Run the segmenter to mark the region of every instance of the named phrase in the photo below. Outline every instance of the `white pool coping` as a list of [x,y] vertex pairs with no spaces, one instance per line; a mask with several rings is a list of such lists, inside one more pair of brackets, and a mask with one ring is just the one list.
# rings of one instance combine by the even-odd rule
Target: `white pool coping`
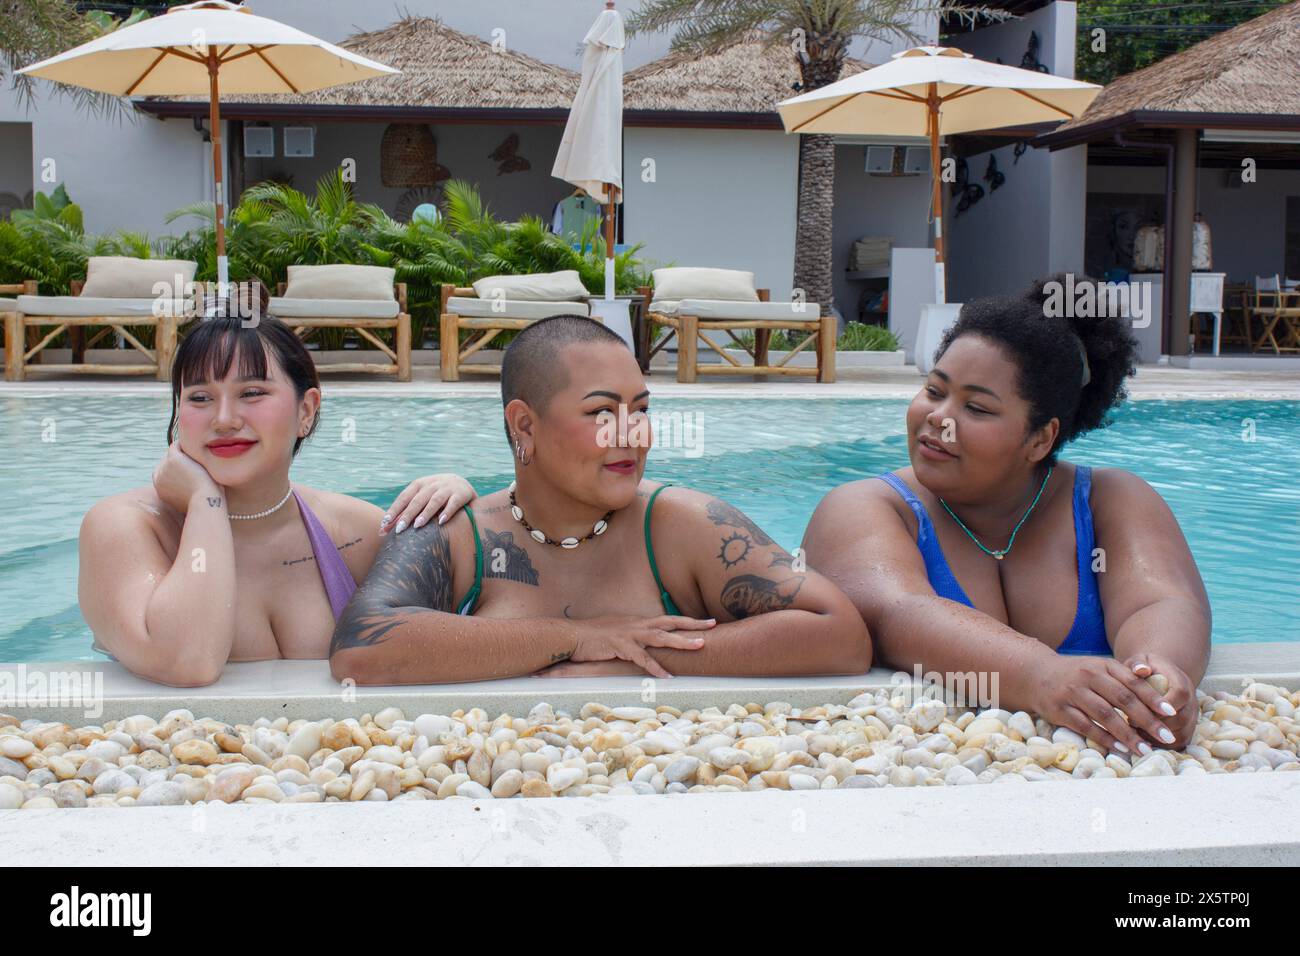
[[[487,801],[460,800],[384,803],[60,809],[0,811],[0,843],[9,859],[28,865],[95,866],[203,864],[251,866],[470,865],[1163,865],[1167,866],[1300,865],[1300,773],[1249,773],[1180,777],[860,790]],[[591,700],[612,704],[645,701],[683,706],[786,700],[798,706],[844,702],[865,688],[891,686],[893,673],[879,668],[857,678],[757,679],[677,678],[644,685],[638,679],[520,679],[465,685],[355,688],[355,700],[346,701],[322,662],[279,661],[235,665],[213,686],[179,691],[138,680],[113,663],[70,662],[27,666],[104,675],[104,717],[188,707],[197,715],[240,721],[257,716],[326,717],[401,706],[408,717],[476,705],[493,715],[503,710],[520,714],[541,700],[573,709]],[[1236,691],[1255,679],[1291,686],[1300,684],[1300,643],[1226,644],[1215,649],[1202,689]],[[49,719],[58,709],[0,707],[7,712]],[[0,666],[11,678],[31,673],[10,664]]]
[[[655,368],[646,379],[655,398],[693,399],[912,399],[923,381],[915,365],[887,368],[847,368],[840,371],[837,382],[820,384],[812,381],[783,381],[772,375],[767,381],[739,380],[711,381],[706,378],[691,384],[676,383],[672,370]],[[1127,386],[1131,400],[1300,400],[1300,382],[1294,370],[1268,368],[1240,369],[1191,369],[1165,365],[1143,365]],[[357,375],[326,375],[323,380],[326,396],[344,394],[362,397],[500,398],[500,384],[495,375],[444,384],[435,368],[417,367],[409,384]],[[143,378],[126,380],[108,377],[46,378],[34,373],[26,382],[0,382],[0,397],[66,397],[72,395],[169,395],[170,385]]]
[[[27,664],[0,663],[0,712],[82,726],[142,713],[158,718],[171,709],[188,708],[198,717],[212,716],[233,723],[284,716],[291,720],[354,717],[396,706],[410,719],[424,713],[448,714],[459,708],[481,707],[493,717],[504,712],[522,716],[541,700],[574,712],[592,700],[612,706],[664,704],[680,708],[786,701],[796,707],[845,703],[861,692],[909,683],[912,676],[880,667],[858,676],[805,678],[748,678],[682,677],[660,680],[642,677],[566,678],[529,677],[459,684],[387,686],[343,686],[330,675],[326,661],[278,660],[228,665],[221,679],[207,687],[173,688],[136,677],[119,664],[108,661],[39,662]],[[1300,686],[1300,643],[1274,642],[1216,645],[1201,687],[1206,692],[1239,690],[1256,678],[1291,687]],[[80,704],[48,702],[22,707],[7,705],[3,697],[5,687],[27,687],[34,673],[41,673],[48,684],[55,674],[79,675],[78,680],[102,681],[102,713],[88,713]]]
[[7,859],[28,866],[282,866],[438,865],[442,866],[1033,865],[1293,866],[1300,862],[1300,772],[1152,778],[806,792],[777,791],[660,796],[290,805],[203,804],[191,807],[53,809],[0,811],[0,841]]

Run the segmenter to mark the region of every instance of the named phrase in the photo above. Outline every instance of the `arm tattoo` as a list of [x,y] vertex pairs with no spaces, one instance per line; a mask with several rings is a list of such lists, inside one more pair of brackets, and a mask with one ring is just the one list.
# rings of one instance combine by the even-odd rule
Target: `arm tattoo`
[[453,608],[453,569],[449,539],[440,525],[431,522],[419,529],[409,529],[405,534],[388,536],[368,576],[353,596],[336,625],[330,651],[331,655],[343,649],[374,646],[388,639],[394,630],[424,610],[451,612]]
[[487,557],[484,577],[499,578],[535,586],[539,584],[539,574],[533,566],[526,550],[514,542],[513,532],[509,531],[498,532],[485,528],[485,541]]
[[775,582],[757,575],[745,574],[734,577],[725,584],[721,593],[721,603],[731,615],[738,620],[772,611],[790,608],[805,579],[802,575]]
[[709,503],[707,507],[707,515],[715,525],[726,526],[745,529],[759,547],[766,547],[774,542],[750,519],[740,511],[722,500],[714,498]]
[[744,560],[748,555],[752,548],[749,537],[742,533],[734,533],[723,538],[718,556],[723,565],[724,569],[728,569]]

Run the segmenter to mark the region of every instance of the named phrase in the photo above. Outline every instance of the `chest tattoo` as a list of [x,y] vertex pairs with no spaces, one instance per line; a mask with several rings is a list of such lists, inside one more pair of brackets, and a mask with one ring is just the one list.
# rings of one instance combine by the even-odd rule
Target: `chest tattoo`
[[528,552],[521,546],[515,543],[513,532],[485,529],[484,534],[486,577],[503,579],[536,586],[539,584],[539,574],[532,564]]
[[[315,553],[294,559],[281,561],[282,566],[291,566],[301,563],[315,561]],[[336,546],[339,551],[343,550],[356,544],[361,542],[363,539],[359,537],[351,541],[345,542]]]

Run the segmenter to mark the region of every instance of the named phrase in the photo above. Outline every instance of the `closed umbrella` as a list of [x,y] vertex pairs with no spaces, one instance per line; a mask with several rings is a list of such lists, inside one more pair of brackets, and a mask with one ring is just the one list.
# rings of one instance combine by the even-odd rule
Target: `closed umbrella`
[[253,15],[247,7],[222,0],[207,0],[170,9],[166,14],[120,29],[17,72],[118,96],[209,94],[215,194],[218,279],[223,289],[229,281],[225,239],[219,99],[219,89],[227,93],[301,93],[399,72],[385,65],[353,53],[277,21]]
[[605,206],[606,271],[605,276],[605,302],[614,301],[614,204],[622,201],[622,109],[623,54],[625,39],[623,19],[608,1],[584,39],[584,50],[580,84],[569,115],[553,169],[552,175],[581,188]]
[[1098,85],[981,60],[955,48],[922,46],[893,55],[892,61],[777,104],[786,132],[929,137],[932,182],[931,213],[933,218],[938,300],[944,302],[942,212],[939,167],[939,139],[944,135],[1070,119],[1081,114],[1102,89]]

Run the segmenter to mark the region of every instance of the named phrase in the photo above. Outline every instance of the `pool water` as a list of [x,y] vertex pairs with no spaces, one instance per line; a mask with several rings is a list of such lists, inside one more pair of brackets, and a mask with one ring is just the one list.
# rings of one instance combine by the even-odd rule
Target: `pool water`
[[[1064,457],[1096,466],[1119,466],[1145,477],[1169,503],[1183,528],[1207,585],[1214,609],[1214,643],[1300,640],[1300,402],[1142,401],[1119,410],[1113,425],[1075,443]],[[164,397],[64,396],[53,398],[0,397],[0,662],[91,659],[91,636],[76,606],[77,536],[82,514],[100,497],[146,484],[163,449],[170,402]],[[698,420],[703,432],[679,431],[688,447],[655,447],[646,476],[709,491],[739,506],[786,548],[798,546],[809,516],[827,490],[839,484],[906,466],[903,400],[733,400],[657,400],[653,412],[669,424]],[[301,451],[293,472],[294,481],[353,494],[384,507],[413,476],[458,470],[484,492],[503,486],[512,476],[498,401],[485,399],[327,397],[320,426]]]

